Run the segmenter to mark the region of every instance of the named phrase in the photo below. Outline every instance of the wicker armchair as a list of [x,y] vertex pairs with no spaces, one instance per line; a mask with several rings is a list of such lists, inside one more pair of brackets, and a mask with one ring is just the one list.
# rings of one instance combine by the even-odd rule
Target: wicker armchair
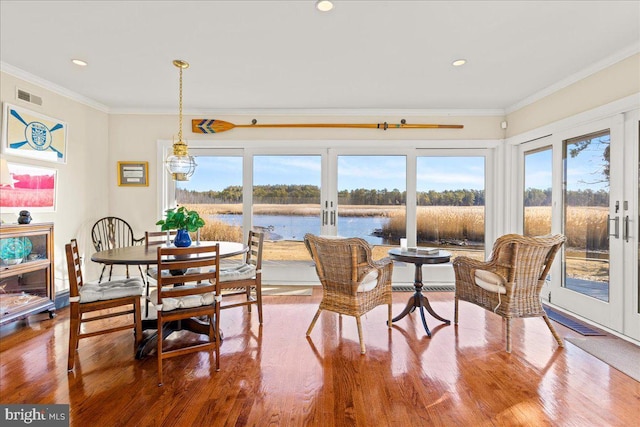
[[323,297],[319,307],[305,335],[309,336],[322,310],[325,310],[356,317],[361,353],[364,354],[366,350],[362,335],[361,316],[379,305],[388,304],[388,328],[392,327],[392,292],[391,283],[393,264],[389,258],[373,261],[369,244],[361,238],[324,238],[309,234],[305,234],[305,243],[315,263],[316,270],[323,289]]
[[540,292],[556,254],[565,241],[565,237],[561,235],[538,237],[527,237],[515,234],[509,234],[501,237],[495,242],[490,259],[485,263],[465,257],[456,257],[453,262],[456,282],[454,309],[454,324],[458,325],[458,310],[459,300],[467,301],[494,312],[506,320],[506,351],[511,353],[511,340],[510,327],[512,318],[542,317],[553,335],[559,346],[564,346],[543,309],[540,299]]

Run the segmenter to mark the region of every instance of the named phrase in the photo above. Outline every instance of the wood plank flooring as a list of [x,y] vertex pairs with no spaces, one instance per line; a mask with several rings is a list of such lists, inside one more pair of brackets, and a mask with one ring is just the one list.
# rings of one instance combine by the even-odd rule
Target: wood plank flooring
[[[309,340],[304,335],[322,296],[318,287],[312,296],[264,296],[264,325],[259,328],[256,309],[250,314],[243,308],[224,310],[220,320],[225,338],[221,347],[221,371],[215,372],[213,355],[199,353],[165,361],[164,386],[158,387],[155,354],[141,361],[133,359],[133,333],[124,332],[81,340],[75,373],[67,374],[68,309],[61,310],[55,319],[48,320],[46,315],[37,315],[0,330],[0,403],[70,403],[71,426],[502,426],[622,426],[639,425],[640,383],[614,369],[571,344],[559,349],[542,319],[513,320],[513,354],[504,352],[504,325],[500,317],[461,301],[459,327],[445,325],[426,315],[434,337],[427,338],[416,312],[397,322],[390,331],[386,326],[386,306],[377,307],[362,320],[367,353],[360,356],[355,319],[324,311]],[[453,319],[453,293],[428,293],[433,309],[444,318]],[[403,309],[411,293],[394,292],[394,315]],[[554,323],[562,337],[579,336],[574,332]]]

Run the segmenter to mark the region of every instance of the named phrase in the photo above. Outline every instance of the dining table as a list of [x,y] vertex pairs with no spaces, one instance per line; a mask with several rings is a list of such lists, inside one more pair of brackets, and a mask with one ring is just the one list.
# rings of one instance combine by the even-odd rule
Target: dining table
[[[91,261],[108,265],[129,265],[148,266],[157,264],[157,253],[158,247],[166,247],[167,244],[142,245],[122,247],[97,252],[91,255]],[[142,327],[143,331],[154,330],[143,338],[136,351],[136,359],[143,359],[157,345],[157,318],[148,316],[142,320]],[[200,241],[191,243],[198,246],[210,246],[219,245],[219,258],[229,258],[247,253],[249,247],[243,243],[224,241]],[[179,330],[189,330],[196,333],[207,335],[209,330],[207,324],[195,318],[173,324],[168,324],[162,331],[164,339],[173,332]],[[149,283],[149,277],[142,277],[146,287]]]

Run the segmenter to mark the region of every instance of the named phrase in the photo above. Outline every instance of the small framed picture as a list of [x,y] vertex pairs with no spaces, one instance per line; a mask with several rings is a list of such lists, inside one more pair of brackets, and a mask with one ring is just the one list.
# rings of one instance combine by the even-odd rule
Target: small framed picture
[[149,186],[148,175],[148,162],[144,161],[118,161],[118,186]]

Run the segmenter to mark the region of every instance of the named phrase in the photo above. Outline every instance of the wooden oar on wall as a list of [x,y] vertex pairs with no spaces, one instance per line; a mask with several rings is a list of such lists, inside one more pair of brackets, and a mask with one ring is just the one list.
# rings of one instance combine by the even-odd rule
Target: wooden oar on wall
[[218,133],[230,130],[234,128],[369,128],[386,130],[389,129],[461,129],[464,125],[448,124],[409,124],[403,119],[400,124],[388,124],[387,122],[375,124],[342,124],[322,123],[300,124],[257,124],[254,118],[253,124],[242,124],[238,125],[225,121],[213,119],[192,119],[192,132],[206,134]]

